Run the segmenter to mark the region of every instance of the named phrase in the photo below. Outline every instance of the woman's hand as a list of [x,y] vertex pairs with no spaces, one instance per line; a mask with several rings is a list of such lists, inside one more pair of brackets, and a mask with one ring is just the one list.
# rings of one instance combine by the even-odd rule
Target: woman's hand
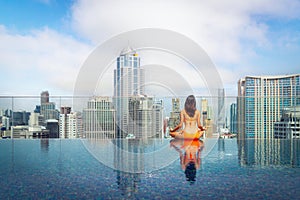
[[201,131],[205,131],[206,129],[206,127],[201,126],[200,129]]

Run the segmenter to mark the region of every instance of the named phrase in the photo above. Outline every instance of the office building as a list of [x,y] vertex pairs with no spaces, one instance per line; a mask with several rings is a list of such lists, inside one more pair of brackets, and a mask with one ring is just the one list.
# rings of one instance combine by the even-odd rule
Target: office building
[[40,102],[41,106],[43,104],[49,103],[49,92],[47,91],[43,91],[40,96]]
[[82,126],[82,119],[80,113],[75,112],[71,112],[71,108],[69,107],[62,107],[61,109],[61,113],[59,119],[59,130],[60,138],[67,138],[71,139],[78,138],[81,136]]
[[32,112],[30,115],[28,123],[29,126],[42,126],[46,125],[44,123],[44,117],[39,113]]
[[300,106],[296,106],[294,107],[290,107],[284,108],[283,107],[280,121],[274,123],[274,137],[277,138],[292,139],[296,138],[300,138]]
[[174,129],[180,122],[180,111],[181,113],[180,104],[180,99],[178,98],[172,98],[172,110],[170,114],[168,125],[170,128]]
[[88,101],[88,106],[83,111],[83,137],[88,138],[98,139],[115,138],[116,136],[116,130],[115,126],[116,112],[112,104],[112,99],[108,97],[96,97]]
[[237,133],[237,105],[236,103],[232,103],[230,106],[230,133]]
[[117,59],[117,67],[114,71],[114,104],[116,111],[117,137],[125,137],[129,132],[128,126],[129,120],[129,110],[128,105],[129,101],[129,97],[133,96],[144,95],[144,70],[140,66],[140,58],[136,52],[129,47],[122,51],[120,55]]
[[162,100],[157,100],[156,102],[155,100],[152,108],[153,110],[153,120],[152,118],[153,126],[153,135],[154,133],[157,137],[162,138],[164,135],[164,123],[163,119],[164,115],[163,111],[164,107],[163,102]]
[[129,133],[134,135],[136,139],[137,138],[146,138],[159,136],[157,137],[163,137],[163,117],[162,101],[155,102],[153,97],[139,96],[129,97]]
[[237,127],[238,139],[244,139],[245,137],[245,85],[245,79],[243,78],[238,81],[238,88],[237,105]]
[[47,120],[46,121],[46,129],[49,130],[49,138],[59,138],[59,127],[58,120],[54,119],[49,119]]
[[28,125],[29,115],[30,117],[30,112],[22,111],[15,111],[17,112],[12,112],[12,122],[11,120],[12,124],[10,125],[15,126],[19,126]]
[[281,111],[283,108],[300,105],[300,77],[299,73],[294,75],[270,76],[248,76],[238,81],[238,90],[239,92],[237,100],[237,114],[239,124],[238,127],[238,133],[241,138],[274,138],[274,123],[280,120],[281,115]]
[[226,121],[225,116],[225,91],[222,87],[222,89],[218,89],[218,114],[217,127],[218,131],[222,131],[220,130],[227,127],[225,127],[226,122],[224,121]]
[[207,99],[201,99],[201,107],[202,121],[202,125],[205,126],[206,126],[206,124],[208,117],[208,103]]
[[[59,112],[55,107],[55,103],[53,102],[49,102],[49,92],[47,91],[43,91],[40,98],[41,100],[40,111],[41,115],[43,115],[45,121],[46,121],[50,119],[54,119],[58,120],[59,118]],[[38,112],[38,107],[36,107],[36,112]]]

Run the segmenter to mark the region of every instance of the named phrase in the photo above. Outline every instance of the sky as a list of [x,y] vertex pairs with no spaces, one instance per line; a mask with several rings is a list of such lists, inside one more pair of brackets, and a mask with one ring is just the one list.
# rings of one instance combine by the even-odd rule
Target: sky
[[175,31],[193,40],[203,48],[217,68],[223,83],[226,96],[237,96],[237,82],[240,78],[250,75],[269,75],[300,74],[300,0],[253,0],[249,1],[231,0],[220,1],[216,0],[163,0],[113,0],[109,1],[99,0],[12,0],[8,1],[0,0],[0,65],[1,73],[0,96],[40,95],[41,91],[48,90],[51,95],[72,95],[77,76],[83,64],[90,54],[101,44],[114,36],[124,32],[142,28],[159,28]]

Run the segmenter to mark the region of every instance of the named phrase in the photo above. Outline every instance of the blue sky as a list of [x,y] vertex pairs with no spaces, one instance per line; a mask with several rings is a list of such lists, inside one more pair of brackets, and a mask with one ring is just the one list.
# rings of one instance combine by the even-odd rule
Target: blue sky
[[2,77],[0,88],[0,95],[39,95],[41,91],[47,90],[54,95],[72,95],[76,78],[82,64],[91,52],[100,44],[115,35],[123,32],[145,27],[169,29],[183,34],[197,42],[208,54],[215,64],[222,78],[227,95],[236,95],[236,84],[238,79],[247,75],[272,75],[300,73],[300,2],[296,0],[263,0],[243,1],[233,0],[221,1],[213,0],[208,2],[192,0],[188,2],[181,0],[150,1],[146,0],[118,1],[90,0],[65,1],[53,0],[14,0],[8,1],[0,0],[0,66]]
[[0,14],[1,24],[6,26],[8,28],[17,31],[25,33],[32,29],[40,28],[46,26],[56,29],[62,29],[64,24],[64,20],[67,20],[70,12],[70,6],[72,5],[72,1],[53,1],[31,0],[12,0],[8,1],[2,0],[0,3],[0,8],[1,10]]

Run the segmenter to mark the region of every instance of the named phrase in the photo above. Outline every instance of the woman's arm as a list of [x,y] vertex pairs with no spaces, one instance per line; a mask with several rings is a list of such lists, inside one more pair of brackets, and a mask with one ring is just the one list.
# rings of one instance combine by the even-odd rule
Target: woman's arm
[[198,112],[197,115],[198,113],[197,118],[197,124],[198,128],[202,131],[207,130],[201,125],[200,118],[200,111],[196,111]]
[[184,119],[183,110],[180,112],[180,122],[174,129],[170,129],[170,132],[174,132],[181,128],[183,124]]

